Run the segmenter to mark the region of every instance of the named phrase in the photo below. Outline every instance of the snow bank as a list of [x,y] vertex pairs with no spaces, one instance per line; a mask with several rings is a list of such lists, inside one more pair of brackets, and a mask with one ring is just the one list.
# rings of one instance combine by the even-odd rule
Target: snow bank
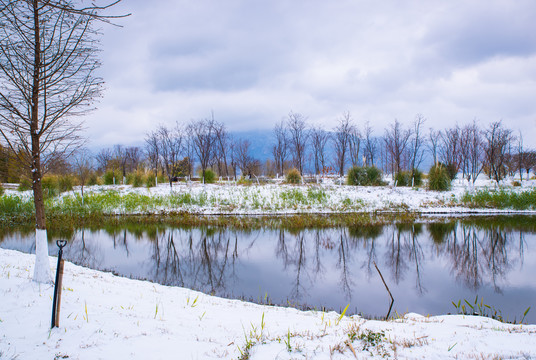
[[[329,359],[355,358],[384,357],[415,358],[536,358],[536,325],[508,325],[486,318],[467,316],[447,316],[427,317],[411,313],[392,321],[367,320],[356,316],[342,318],[337,314],[263,306],[235,300],[226,300],[178,287],[168,287],[148,282],[127,279],[66,263],[59,327],[50,331],[53,286],[35,283],[31,279],[31,272],[36,256],[0,249],[0,290],[2,302],[0,309],[0,359],[125,359],[170,359],[239,358],[249,353],[250,359]],[[51,267],[55,267],[55,258],[50,258]]]

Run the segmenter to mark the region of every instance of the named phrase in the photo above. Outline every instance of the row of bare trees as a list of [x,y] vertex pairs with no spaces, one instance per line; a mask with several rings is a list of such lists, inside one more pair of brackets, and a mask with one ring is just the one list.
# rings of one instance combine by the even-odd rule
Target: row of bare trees
[[378,166],[395,177],[402,171],[410,172],[412,179],[427,157],[434,164],[440,163],[446,166],[453,179],[459,171],[465,179],[474,183],[479,174],[483,172],[498,182],[508,175],[513,175],[517,172],[521,180],[525,171],[527,178],[536,165],[536,152],[524,150],[522,135],[514,136],[513,131],[504,127],[502,122],[494,122],[482,129],[476,121],[462,127],[458,126],[442,130],[424,129],[426,118],[418,113],[410,126],[406,127],[396,119],[384,131],[383,136],[374,136],[372,126],[367,122],[361,130],[347,111],[338,119],[335,126],[329,131],[321,127],[309,126],[306,117],[300,114],[291,112],[286,119],[277,124],[273,131],[274,143],[272,149],[272,154],[277,172],[282,173],[289,167],[294,167],[303,174],[308,159],[310,164],[309,169],[317,175],[333,172],[343,176],[348,166]]
[[221,177],[231,177],[236,178],[239,169],[241,174],[251,176],[260,174],[260,161],[251,157],[251,142],[247,139],[235,138],[228,132],[224,124],[216,121],[213,116],[210,118],[192,121],[185,125],[177,123],[173,129],[161,124],[157,129],[146,134],[145,147],[146,157],[155,175],[162,171],[166,174],[171,184],[172,180],[179,176],[193,176],[194,164],[199,164],[201,179],[205,179],[207,169],[211,169]]
[[[520,179],[528,178],[536,166],[536,152],[524,149],[522,134],[515,136],[512,130],[505,128],[501,122],[495,122],[482,129],[476,121],[462,127],[456,126],[442,130],[424,130],[426,119],[418,114],[411,125],[406,127],[397,119],[384,130],[383,136],[374,136],[372,127],[366,122],[361,130],[352,119],[350,113],[344,113],[331,130],[316,126],[310,126],[306,117],[300,114],[291,112],[287,118],[276,124],[273,130],[272,158],[263,163],[252,156],[252,140],[238,137],[227,131],[225,125],[211,118],[192,121],[186,124],[177,123],[172,127],[161,125],[146,134],[144,147],[118,145],[100,150],[88,163],[88,151],[78,151],[77,155],[70,158],[70,165],[64,159],[50,160],[44,171],[52,171],[57,173],[74,172],[82,179],[88,170],[95,170],[101,173],[110,170],[123,182],[128,174],[138,170],[150,171],[155,177],[165,173],[170,183],[180,177],[194,177],[196,165],[203,180],[206,170],[210,169],[223,178],[235,178],[240,175],[252,177],[263,175],[274,176],[283,174],[289,169],[294,167],[302,173],[309,172],[319,175],[332,174],[344,175],[349,166],[377,166],[396,177],[399,172],[406,171],[413,177],[416,170],[423,165],[425,157],[432,164],[441,163],[446,167],[453,178],[459,173],[462,179],[474,183],[479,175],[484,172],[492,179],[498,182],[508,175],[516,175]],[[4,148],[0,153],[0,165],[14,162],[8,157],[9,149]],[[7,166],[0,166],[0,175],[6,182],[10,173],[1,170]]]

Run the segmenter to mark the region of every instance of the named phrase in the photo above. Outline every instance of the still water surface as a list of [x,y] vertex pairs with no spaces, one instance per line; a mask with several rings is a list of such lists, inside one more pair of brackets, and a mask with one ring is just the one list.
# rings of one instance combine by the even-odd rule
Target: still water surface
[[[167,285],[181,286],[221,296],[319,309],[323,307],[339,311],[349,304],[348,312],[381,317],[387,313],[389,298],[373,262],[378,265],[395,299],[393,311],[427,314],[443,314],[456,312],[451,302],[466,299],[472,302],[477,294],[484,302],[500,310],[504,318],[519,320],[525,310],[532,306],[525,320],[536,324],[536,218],[526,216],[461,219],[424,220],[411,224],[391,224],[294,231],[279,229],[265,229],[248,231],[217,228],[183,228],[148,225],[108,227],[104,229],[75,229],[64,252],[65,258],[77,264],[100,270],[111,271],[122,276],[145,279]],[[0,247],[18,250],[29,253],[34,252],[34,233],[18,229],[4,230],[0,238]],[[49,254],[57,254],[56,245],[50,242]]]

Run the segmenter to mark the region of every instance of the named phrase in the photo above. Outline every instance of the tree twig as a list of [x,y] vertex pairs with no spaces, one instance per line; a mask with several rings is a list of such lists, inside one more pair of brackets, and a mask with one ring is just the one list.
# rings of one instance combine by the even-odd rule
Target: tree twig
[[394,299],[391,293],[389,288],[386,283],[382,274],[375,262],[373,262],[375,267],[379,274],[384,285],[388,292],[391,299],[391,301],[388,312],[385,318],[386,320],[388,319],[394,303]]

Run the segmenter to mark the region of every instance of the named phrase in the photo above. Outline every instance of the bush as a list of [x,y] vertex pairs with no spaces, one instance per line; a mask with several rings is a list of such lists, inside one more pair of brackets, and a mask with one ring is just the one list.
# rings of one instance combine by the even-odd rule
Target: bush
[[347,177],[347,184],[355,186],[362,185],[366,182],[366,172],[364,168],[362,167],[356,167],[354,166],[348,170]]
[[59,189],[58,178],[55,176],[44,176],[42,179],[42,187],[45,198],[48,198],[56,196],[59,194]]
[[395,178],[396,184],[396,186],[408,186],[411,182],[410,183],[410,178],[411,174],[409,172],[405,171],[402,171],[398,173]]
[[383,181],[383,172],[375,166],[370,166],[372,167],[366,167],[367,181],[369,185],[374,186],[381,186],[386,184],[387,183]]
[[396,178],[397,186],[412,186],[417,187],[422,185],[422,182],[423,176],[422,172],[417,169],[414,169],[413,179],[413,183],[411,173],[410,171],[403,171],[397,174]]
[[216,176],[215,172],[214,171],[210,169],[206,169],[205,171],[204,178],[204,183],[207,184],[211,184],[215,182]]
[[134,187],[142,187],[145,182],[145,176],[144,172],[140,170],[135,170],[137,171],[127,174],[126,179],[126,184],[131,185]]
[[114,176],[116,180],[116,183],[119,183],[119,177],[111,170],[109,170],[104,174],[103,179],[105,185],[114,185]]
[[4,190],[1,184],[0,185],[0,195],[1,197],[4,193]]
[[154,174],[149,174],[145,179],[145,186],[148,188],[157,186],[156,185],[156,176],[155,178]]
[[91,172],[88,178],[87,183],[88,186],[97,185],[99,184],[99,179],[97,173],[93,172]]
[[522,185],[521,182],[516,180],[517,181],[513,181],[512,185],[515,187],[520,187]]
[[413,186],[418,187],[422,185],[423,179],[423,174],[420,170],[416,169],[414,169],[413,182]]
[[161,174],[157,176],[158,183],[161,184],[167,183],[169,182],[168,177],[163,174]]
[[302,179],[299,171],[295,168],[293,168],[288,171],[286,175],[286,183],[293,184],[300,184]]
[[445,191],[450,189],[451,185],[451,179],[447,170],[445,166],[439,164],[431,167],[428,174],[428,189],[438,191]]
[[58,178],[58,184],[59,192],[71,191],[73,188],[74,181],[72,176],[68,175],[65,175]]
[[347,181],[348,185],[352,185],[357,186],[357,185],[366,186],[378,186],[385,185],[382,179],[383,175],[381,170],[373,166],[369,167],[353,167],[349,169],[348,174],[348,179]]

